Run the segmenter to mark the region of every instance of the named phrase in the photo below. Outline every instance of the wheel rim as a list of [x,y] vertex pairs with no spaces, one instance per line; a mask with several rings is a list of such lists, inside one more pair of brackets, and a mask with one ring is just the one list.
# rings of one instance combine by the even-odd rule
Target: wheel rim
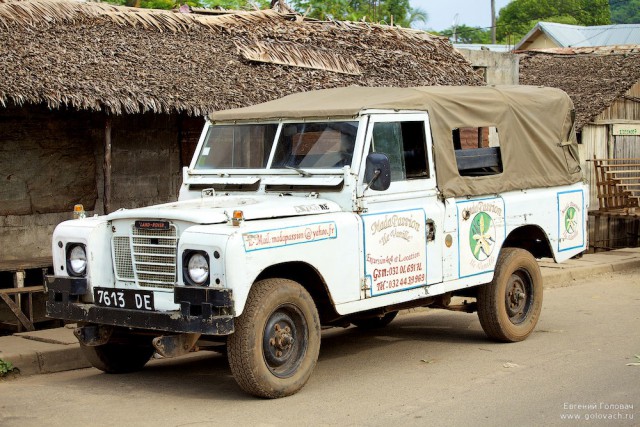
[[287,304],[279,307],[272,313],[266,323],[263,335],[263,353],[266,364],[271,373],[280,378],[287,378],[293,375],[302,361],[307,349],[308,339],[308,328],[304,316],[297,306]]
[[510,277],[505,290],[505,304],[508,317],[513,324],[520,324],[526,320],[532,307],[533,295],[533,288],[531,276],[524,270],[516,270]]

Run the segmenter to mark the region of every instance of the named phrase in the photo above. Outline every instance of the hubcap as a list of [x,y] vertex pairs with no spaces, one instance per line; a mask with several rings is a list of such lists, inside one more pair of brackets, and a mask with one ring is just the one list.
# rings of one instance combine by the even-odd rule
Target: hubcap
[[512,274],[506,287],[505,294],[505,302],[507,314],[510,320],[514,324],[518,324],[523,322],[528,316],[532,303],[533,292],[530,275],[525,271],[519,270]]
[[280,307],[271,314],[265,326],[263,337],[263,353],[266,364],[270,371],[276,376],[282,378],[286,378],[292,376],[296,371],[301,362],[306,351],[308,338],[307,331],[307,325],[303,315],[299,309],[293,305],[288,304]]

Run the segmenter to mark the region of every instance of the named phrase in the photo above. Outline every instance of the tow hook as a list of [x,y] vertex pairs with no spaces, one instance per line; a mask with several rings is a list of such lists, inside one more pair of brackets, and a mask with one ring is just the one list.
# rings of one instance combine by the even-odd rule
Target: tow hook
[[75,328],[73,332],[79,342],[86,346],[92,347],[106,344],[110,339],[113,332],[113,327],[100,325],[89,325]]
[[198,333],[183,333],[183,334],[160,336],[153,339],[152,343],[157,352],[164,357],[176,357],[190,352],[201,335]]

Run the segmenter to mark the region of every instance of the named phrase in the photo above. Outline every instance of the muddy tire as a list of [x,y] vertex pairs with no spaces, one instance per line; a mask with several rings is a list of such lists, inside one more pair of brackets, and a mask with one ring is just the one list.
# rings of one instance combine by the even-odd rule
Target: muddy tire
[[492,339],[503,342],[515,342],[524,340],[532,333],[540,316],[543,298],[543,285],[540,270],[537,262],[531,254],[525,250],[517,248],[504,248],[501,252],[497,263],[493,281],[488,284],[480,286],[477,297],[478,314],[481,325],[486,334]]
[[87,346],[81,343],[80,344],[81,349],[86,359],[90,362],[92,366],[104,372],[112,374],[128,373],[141,370],[150,359],[155,351],[149,339],[144,338],[139,341],[130,343],[109,343],[98,346]]
[[277,398],[294,394],[305,385],[315,367],[319,352],[321,335],[319,317],[313,300],[307,291],[298,283],[287,279],[266,279],[255,283],[249,295],[243,313],[235,320],[235,332],[229,336],[227,347],[229,364],[233,375],[239,386],[245,391],[256,396],[266,398]]
[[398,313],[398,311],[394,311],[386,313],[381,317],[368,317],[354,318],[351,323],[361,329],[369,330],[378,329],[385,327],[391,323],[394,320]]

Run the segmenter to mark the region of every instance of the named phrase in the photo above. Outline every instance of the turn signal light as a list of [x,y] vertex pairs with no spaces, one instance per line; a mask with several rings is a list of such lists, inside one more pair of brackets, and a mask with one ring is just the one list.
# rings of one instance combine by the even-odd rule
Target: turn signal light
[[243,211],[241,210],[235,210],[234,212],[233,210],[232,221],[232,225],[235,226],[239,226],[244,219]]
[[75,219],[84,218],[86,217],[86,213],[82,204],[76,204],[75,206],[74,204],[73,214],[73,218]]

